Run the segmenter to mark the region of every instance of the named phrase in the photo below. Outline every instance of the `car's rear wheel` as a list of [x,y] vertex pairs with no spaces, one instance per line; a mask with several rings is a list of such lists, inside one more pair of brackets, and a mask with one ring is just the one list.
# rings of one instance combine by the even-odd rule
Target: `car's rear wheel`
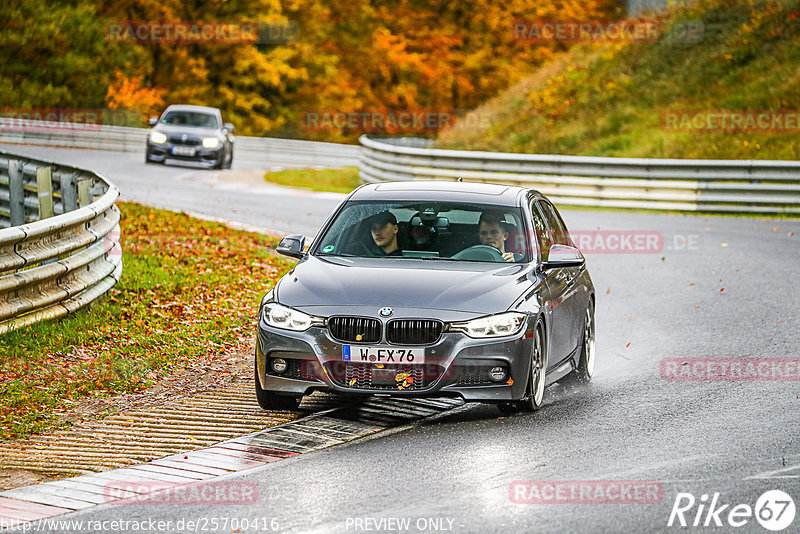
[[531,412],[537,410],[542,406],[546,379],[546,350],[542,324],[538,323],[536,327],[532,346],[528,382],[525,395],[521,400],[517,401],[502,403],[498,405],[502,413],[513,413],[519,411]]
[[270,391],[262,389],[260,384],[257,366],[255,367],[255,387],[257,400],[260,407],[265,410],[293,410],[297,409],[303,397],[301,396],[280,395]]
[[569,385],[578,385],[590,382],[594,371],[595,361],[595,332],[594,305],[591,301],[587,308],[585,318],[582,344],[579,359],[576,368],[565,377],[561,382]]

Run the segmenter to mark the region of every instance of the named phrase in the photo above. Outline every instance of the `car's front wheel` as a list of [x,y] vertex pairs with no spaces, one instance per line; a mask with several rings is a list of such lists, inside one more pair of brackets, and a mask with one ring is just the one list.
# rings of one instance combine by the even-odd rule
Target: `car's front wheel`
[[538,410],[542,405],[546,380],[546,348],[544,340],[544,331],[541,323],[538,323],[536,327],[532,347],[529,373],[525,396],[520,401],[508,402],[499,404],[500,410],[504,413],[513,413],[519,411],[523,411],[530,412]]
[[219,158],[213,163],[212,168],[216,170],[223,169],[223,168],[225,161],[225,154],[224,149],[220,154]]
[[260,384],[257,366],[255,372],[255,387],[257,400],[260,407],[265,410],[293,410],[297,409],[303,397],[284,395],[279,395],[271,391],[262,389]]
[[594,371],[595,361],[595,331],[594,306],[591,301],[587,308],[585,318],[582,344],[577,367],[565,377],[562,382],[568,385],[579,385],[588,383],[591,379]]

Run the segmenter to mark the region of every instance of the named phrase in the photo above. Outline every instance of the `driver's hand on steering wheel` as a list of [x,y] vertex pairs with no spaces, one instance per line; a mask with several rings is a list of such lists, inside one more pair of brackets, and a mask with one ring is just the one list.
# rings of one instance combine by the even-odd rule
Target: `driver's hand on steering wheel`
[[515,262],[514,254],[511,252],[505,252],[501,254],[503,258],[506,262]]

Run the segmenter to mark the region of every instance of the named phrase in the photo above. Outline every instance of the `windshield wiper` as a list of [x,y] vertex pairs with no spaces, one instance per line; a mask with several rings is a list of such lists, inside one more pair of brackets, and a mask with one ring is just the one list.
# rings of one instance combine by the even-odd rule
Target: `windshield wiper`
[[323,253],[321,252],[317,254],[318,256],[333,257],[365,257],[356,254],[348,253]]

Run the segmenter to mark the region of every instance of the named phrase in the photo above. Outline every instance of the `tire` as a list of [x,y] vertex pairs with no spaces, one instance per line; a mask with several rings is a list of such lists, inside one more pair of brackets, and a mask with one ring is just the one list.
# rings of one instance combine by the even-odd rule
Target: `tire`
[[503,414],[511,414],[519,411],[528,412],[532,412],[537,410],[542,406],[543,402],[546,379],[546,345],[544,339],[544,331],[540,322],[536,327],[532,348],[531,361],[528,381],[524,398],[518,401],[501,403],[497,406]]
[[218,161],[216,161],[212,167],[213,169],[217,170],[224,169],[225,155],[223,151]]
[[279,395],[270,391],[261,388],[259,380],[257,367],[256,365],[254,374],[255,380],[255,387],[257,400],[260,407],[265,410],[296,410],[302,400],[302,396]]
[[564,378],[561,382],[567,385],[582,385],[590,382],[594,372],[595,360],[595,332],[594,305],[591,301],[588,307],[587,306],[583,332],[583,338],[577,367],[567,375]]

